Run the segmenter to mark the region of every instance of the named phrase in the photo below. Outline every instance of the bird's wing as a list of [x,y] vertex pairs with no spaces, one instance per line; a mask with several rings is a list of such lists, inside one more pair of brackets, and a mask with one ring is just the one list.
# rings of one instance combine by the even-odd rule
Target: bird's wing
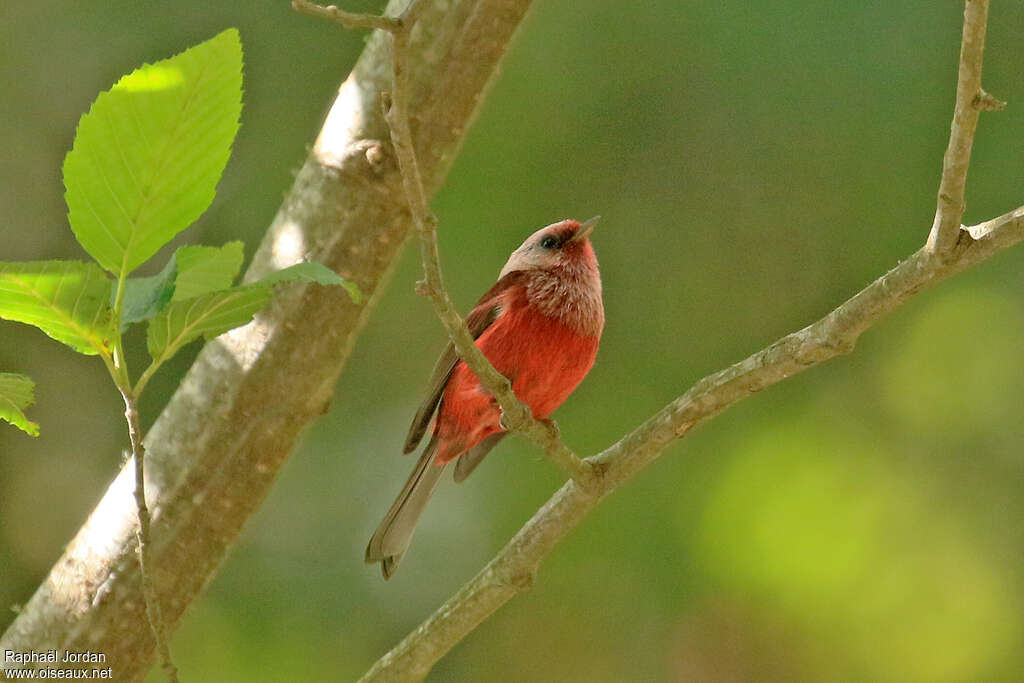
[[[424,435],[437,408],[451,374],[459,360],[459,355],[450,341],[436,363],[428,385],[427,396],[412,421],[403,450],[407,454],[415,450]],[[473,338],[477,339],[501,316],[503,300],[511,288],[519,285],[521,280],[521,272],[512,272],[501,278],[488,292],[484,294],[466,318],[467,327]]]

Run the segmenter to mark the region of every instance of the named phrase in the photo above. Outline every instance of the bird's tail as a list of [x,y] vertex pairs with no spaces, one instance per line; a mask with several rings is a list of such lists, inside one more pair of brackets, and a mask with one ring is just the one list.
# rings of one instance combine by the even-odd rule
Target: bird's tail
[[393,575],[402,556],[408,547],[415,528],[443,473],[448,467],[433,465],[437,446],[436,437],[428,444],[402,490],[371,538],[366,550],[365,559],[367,563],[380,562],[384,578],[388,579]]

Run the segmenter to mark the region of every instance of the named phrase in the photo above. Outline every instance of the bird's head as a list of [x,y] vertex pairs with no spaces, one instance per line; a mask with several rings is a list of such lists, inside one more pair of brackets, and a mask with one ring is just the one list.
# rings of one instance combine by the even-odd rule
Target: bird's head
[[597,267],[597,260],[588,237],[601,217],[596,216],[582,223],[574,220],[564,220],[545,227],[532,234],[511,255],[501,272],[499,278],[516,271],[545,270],[553,270],[563,268]]

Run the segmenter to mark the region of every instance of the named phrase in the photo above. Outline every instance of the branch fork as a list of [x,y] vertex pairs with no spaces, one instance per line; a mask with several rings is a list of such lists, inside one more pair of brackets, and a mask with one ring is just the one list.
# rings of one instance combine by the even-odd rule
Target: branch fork
[[989,4],[989,0],[966,0],[965,5],[955,106],[948,145],[944,157],[935,216],[926,244],[927,252],[944,263],[951,259],[951,253],[958,240],[966,204],[965,199],[966,180],[977,123],[981,111],[999,111],[1007,105],[986,92],[981,86],[983,57]]

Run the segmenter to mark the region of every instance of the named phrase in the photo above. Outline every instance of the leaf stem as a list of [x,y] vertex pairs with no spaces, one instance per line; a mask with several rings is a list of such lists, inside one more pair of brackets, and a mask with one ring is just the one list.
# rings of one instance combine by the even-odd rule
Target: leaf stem
[[126,278],[126,274],[123,270],[119,275],[112,313],[112,355],[102,354],[112,378],[123,398],[134,466],[134,497],[137,509],[138,525],[137,534],[139,567],[146,614],[163,667],[171,683],[178,683],[179,679],[177,669],[171,657],[160,606],[151,573],[151,518],[145,494],[145,449],[142,438],[137,403],[146,384],[159,364],[154,362],[145,371],[133,390],[123,350],[123,341],[121,331],[121,321]]
[[133,391],[135,396],[140,396],[151,378],[159,368],[161,366],[164,359],[162,358],[159,360],[153,360],[139,378],[136,383]]
[[113,369],[114,380],[123,395],[126,389],[130,389],[130,379],[126,362],[124,356],[121,329],[121,317],[127,274],[123,270],[118,276],[117,286],[112,313],[112,333]]

